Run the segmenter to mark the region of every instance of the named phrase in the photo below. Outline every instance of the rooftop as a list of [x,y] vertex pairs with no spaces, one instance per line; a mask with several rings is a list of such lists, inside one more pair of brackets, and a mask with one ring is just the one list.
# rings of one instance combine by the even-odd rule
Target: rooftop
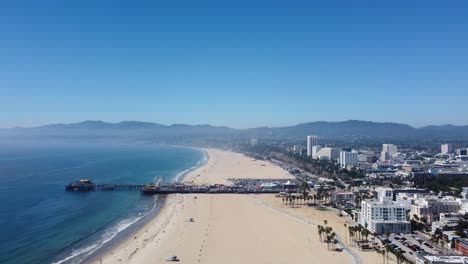
[[434,263],[452,263],[459,264],[457,263],[463,264],[467,262],[468,262],[468,256],[458,255],[419,255],[420,258],[425,259]]

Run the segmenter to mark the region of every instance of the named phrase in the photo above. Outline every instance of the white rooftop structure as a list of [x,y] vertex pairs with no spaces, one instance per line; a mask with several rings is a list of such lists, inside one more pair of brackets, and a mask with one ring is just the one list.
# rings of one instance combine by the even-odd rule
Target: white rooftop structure
[[418,254],[416,258],[416,264],[446,264],[444,263],[451,264],[464,264],[468,263],[468,256],[458,255],[426,255]]

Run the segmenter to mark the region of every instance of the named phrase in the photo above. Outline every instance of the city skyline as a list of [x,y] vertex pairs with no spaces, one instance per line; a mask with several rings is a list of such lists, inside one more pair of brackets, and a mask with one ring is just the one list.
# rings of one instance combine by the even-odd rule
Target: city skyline
[[128,3],[112,4],[92,2],[64,3],[56,1],[22,4],[14,2],[4,4],[0,12],[0,57],[0,106],[4,115],[0,115],[0,127],[29,127],[52,123],[71,123],[86,120],[102,120],[106,121],[137,120],[164,123],[212,124],[240,128],[267,126],[283,126],[318,120],[339,121],[352,119],[409,124],[416,127],[447,124],[468,125],[468,120],[456,111],[467,102],[468,42],[467,2],[453,2],[449,5],[434,1],[377,3],[370,1],[355,3],[332,2],[322,3],[247,2],[225,3],[213,2],[195,3],[145,3],[138,5]]

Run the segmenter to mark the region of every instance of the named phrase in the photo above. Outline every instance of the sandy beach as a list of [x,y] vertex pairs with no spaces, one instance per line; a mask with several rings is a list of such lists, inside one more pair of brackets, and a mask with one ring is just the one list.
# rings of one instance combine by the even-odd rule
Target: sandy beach
[[[322,262],[333,263],[382,263],[382,256],[372,252],[361,252],[356,248],[350,248],[350,252],[328,251],[326,243],[320,243],[315,224],[322,224],[325,218],[341,237],[345,237],[344,219],[332,211],[321,211],[308,207],[291,208],[282,204],[281,199],[269,194],[261,195],[229,194],[204,195],[169,195],[159,215],[150,221],[134,235],[102,255],[93,259],[91,263],[165,263],[170,256],[177,255],[181,263],[318,263]],[[281,168],[268,162],[255,160],[238,153],[210,149],[206,149],[209,156],[208,162],[185,176],[184,181],[199,184],[216,183],[229,184],[228,178],[294,178],[290,174]]]

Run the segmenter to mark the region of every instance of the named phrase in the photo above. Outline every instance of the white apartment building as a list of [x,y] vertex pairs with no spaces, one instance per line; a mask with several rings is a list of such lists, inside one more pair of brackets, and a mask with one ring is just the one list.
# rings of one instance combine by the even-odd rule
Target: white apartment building
[[402,206],[396,204],[390,201],[386,201],[382,202],[375,200],[366,200],[361,202],[361,210],[359,216],[359,223],[373,233],[384,234],[388,232],[393,233],[409,233],[411,230],[410,222],[406,220],[406,208]]
[[391,159],[396,156],[396,155],[398,151],[397,146],[392,144],[383,144],[380,158],[380,161],[386,161]]
[[430,222],[439,220],[439,215],[443,213],[458,213],[460,209],[460,203],[455,200],[456,199],[450,198],[441,198],[434,196],[429,196],[417,199],[411,207],[410,217],[413,218],[415,214],[419,219],[423,217],[427,219],[429,223]]
[[309,135],[311,136],[307,136],[307,156],[312,157],[312,147],[317,145],[318,137],[313,135]]
[[313,146],[312,149],[312,156],[313,158],[317,158],[317,154],[322,148],[321,146],[317,145],[315,146]]
[[388,152],[391,157],[395,156],[397,154],[398,150],[397,146],[393,144],[383,144],[382,149],[383,152]]
[[425,194],[413,193],[398,193],[396,196],[396,200],[395,202],[400,205],[403,206],[409,210],[410,210],[412,205],[414,205],[416,200],[425,196]]
[[322,148],[316,155],[318,159],[329,160],[338,160],[339,158],[340,153],[338,149],[332,148]]
[[383,202],[388,201],[392,201],[393,199],[393,189],[389,188],[379,187],[380,188],[376,188],[375,191],[377,194],[377,200],[383,203]]
[[386,161],[391,159],[389,152],[383,151],[382,150],[380,157],[380,161]]
[[293,153],[296,154],[301,154],[301,146],[299,145],[294,145],[293,148]]
[[358,153],[354,151],[349,152],[345,151],[340,151],[340,160],[339,158],[340,166],[343,168],[347,168],[348,166],[352,166],[356,167],[358,164]]
[[452,153],[453,149],[452,145],[450,144],[442,144],[441,147],[441,154],[448,154]]

